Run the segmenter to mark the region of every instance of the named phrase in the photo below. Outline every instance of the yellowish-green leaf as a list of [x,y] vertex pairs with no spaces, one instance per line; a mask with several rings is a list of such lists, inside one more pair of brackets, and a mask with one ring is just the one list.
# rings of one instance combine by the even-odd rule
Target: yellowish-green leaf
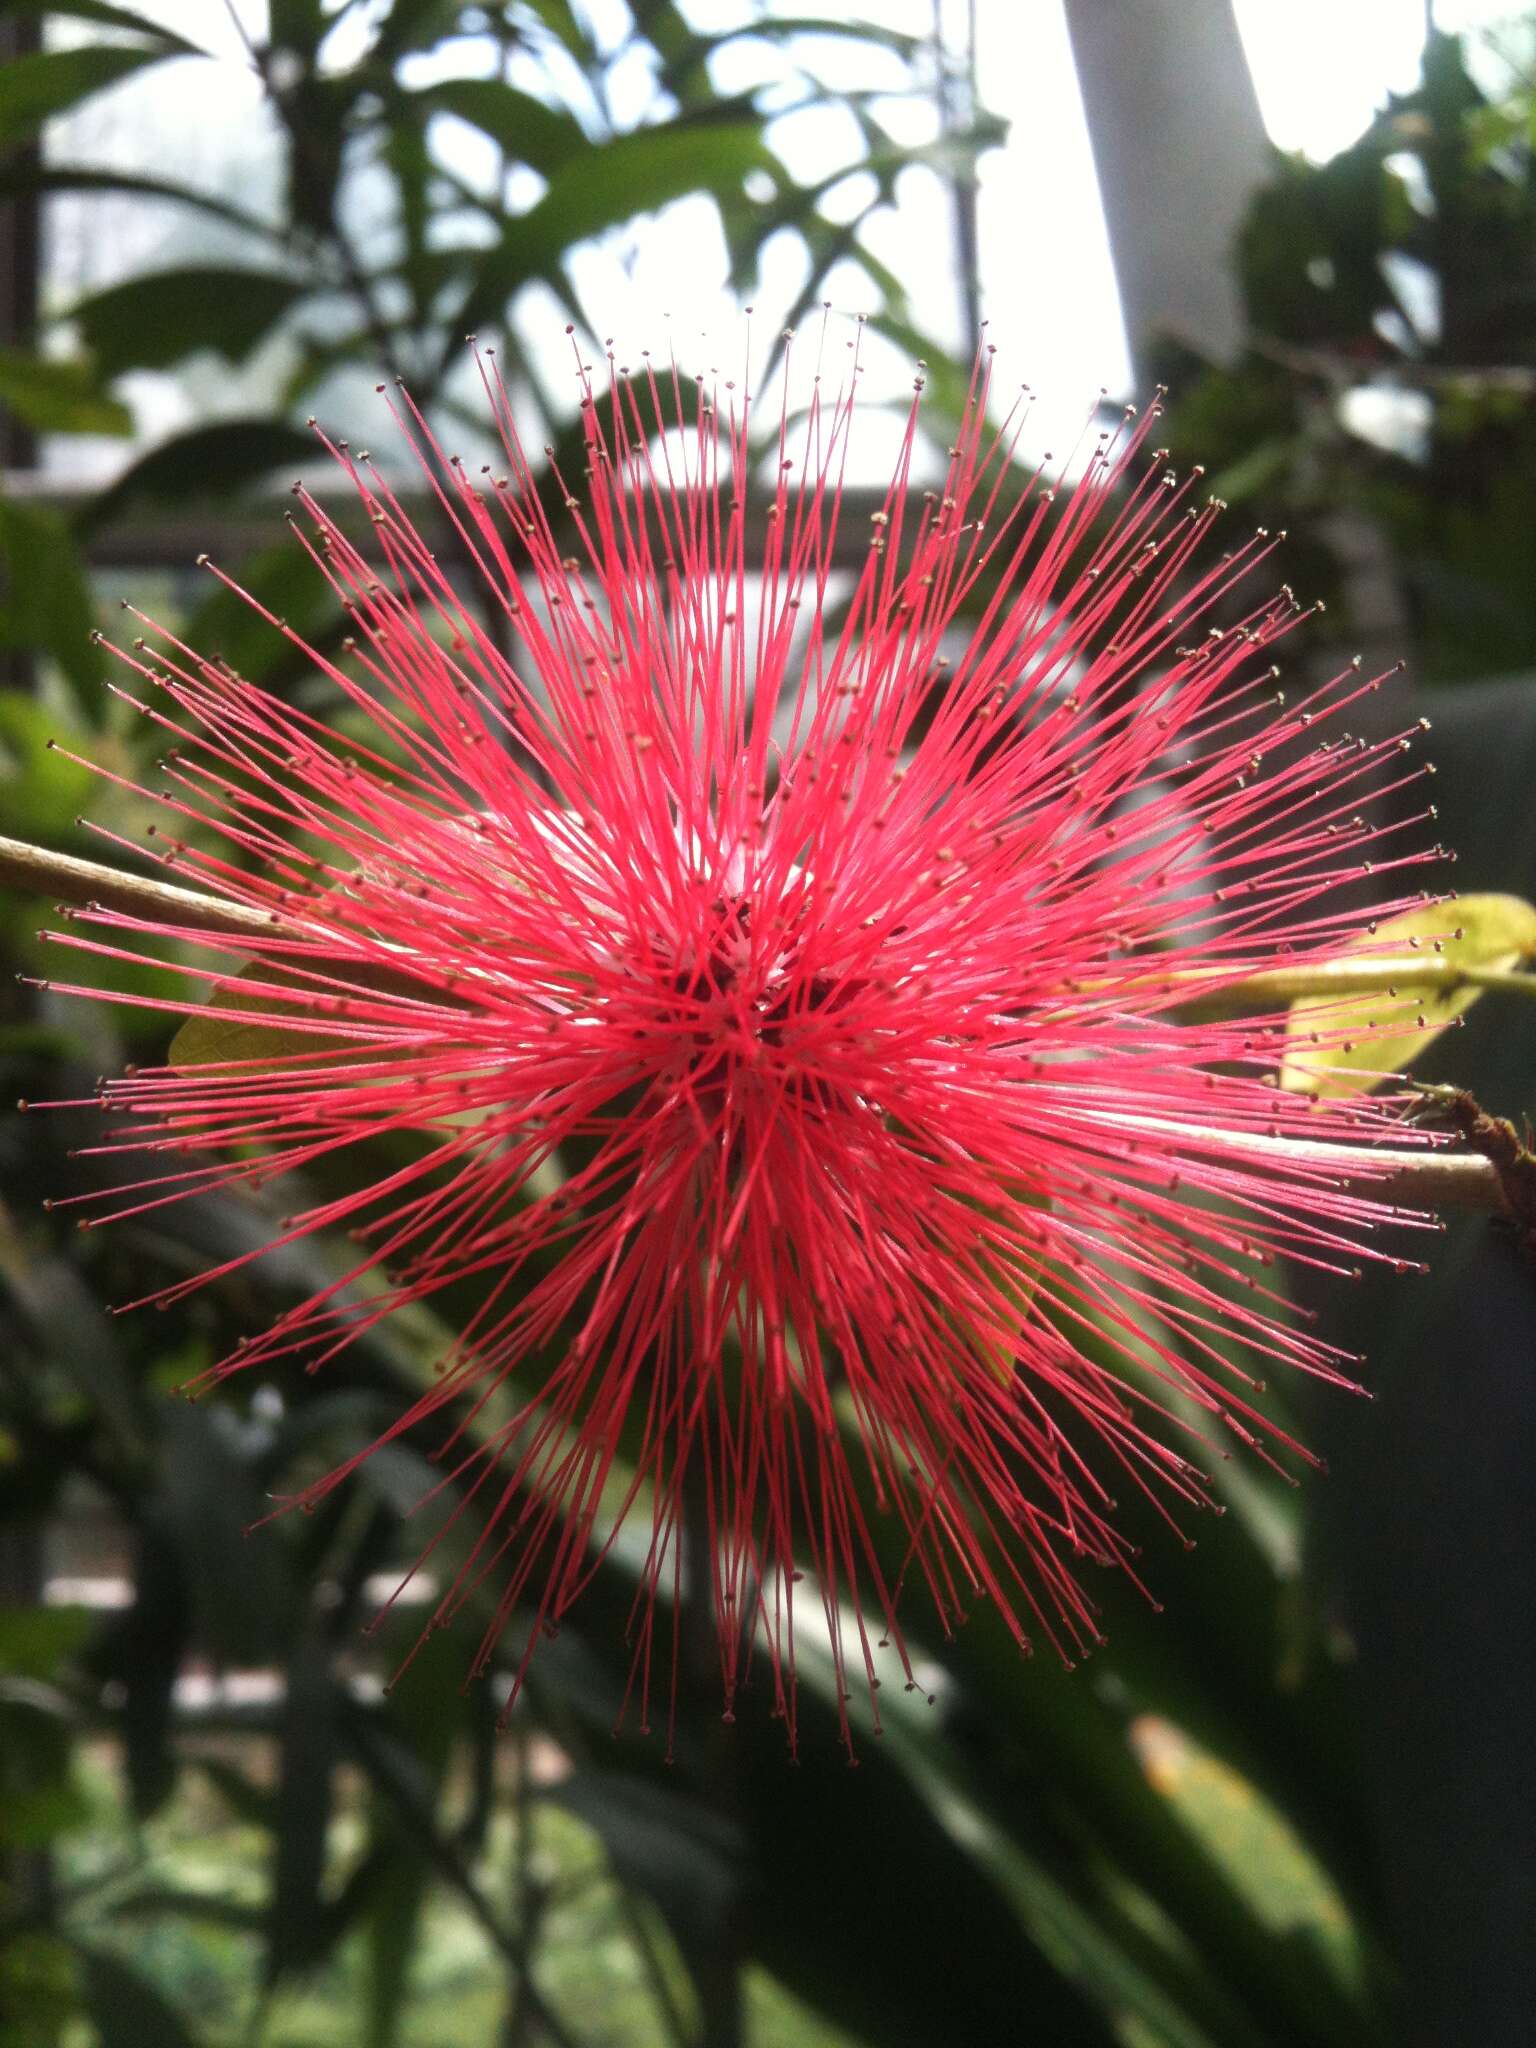
[[1370,1091],[1383,1076],[1403,1071],[1490,986],[1536,955],[1536,907],[1510,894],[1466,895],[1446,904],[1430,905],[1384,921],[1334,961],[1320,964],[1307,998],[1291,1003],[1282,1085],[1292,1091],[1335,1097]]
[[[303,999],[288,1004],[272,994],[257,994],[237,986],[220,986],[202,1011],[188,1017],[174,1036],[167,1056],[170,1067],[183,1069],[237,1062],[278,1062],[298,1055],[336,1049],[356,1042],[349,1037],[284,1023],[284,1018],[311,1020],[314,1014],[311,1004]],[[262,962],[248,962],[237,971],[237,980],[248,975],[267,983],[303,985],[278,967]]]
[[1261,1924],[1278,1938],[1303,1933],[1317,1944],[1346,1981],[1355,1978],[1360,1966],[1359,1939],[1343,1898],[1287,1818],[1253,1784],[1171,1722],[1152,1714],[1139,1714],[1129,1725],[1131,1745],[1152,1788],[1169,1804]]

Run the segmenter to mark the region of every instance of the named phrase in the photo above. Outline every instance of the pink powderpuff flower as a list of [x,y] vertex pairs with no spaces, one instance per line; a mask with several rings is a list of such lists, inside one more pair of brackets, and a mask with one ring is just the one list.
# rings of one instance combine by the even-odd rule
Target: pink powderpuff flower
[[[1101,1638],[1084,1566],[1135,1567],[1112,1497],[1130,1485],[1175,1516],[1211,1503],[1210,1460],[1229,1438],[1271,1457],[1299,1451],[1261,1412],[1262,1376],[1279,1364],[1347,1386],[1353,1361],[1287,1310],[1271,1272],[1278,1255],[1348,1270],[1398,1209],[1271,1138],[1403,1140],[1402,1097],[1318,1099],[1281,1083],[1285,1014],[1223,1018],[1210,998],[1255,973],[1332,954],[1361,934],[1344,885],[1435,857],[1386,842],[1361,807],[1419,775],[1406,732],[1366,741],[1345,726],[1373,682],[1354,668],[1287,699],[1271,651],[1305,614],[1290,594],[1244,596],[1275,543],[1262,532],[1219,554],[1207,545],[1220,508],[1150,446],[1157,405],[1085,440],[1069,490],[1015,460],[1025,400],[992,429],[984,358],[939,485],[913,488],[919,408],[848,576],[843,475],[855,384],[778,415],[776,467],[755,451],[746,389],[649,365],[601,394],[582,371],[586,480],[560,479],[564,517],[547,517],[490,350],[476,356],[505,451],[505,474],[444,458],[404,392],[388,399],[475,587],[457,588],[366,455],[333,446],[371,522],[363,547],[302,487],[307,549],[352,621],[335,658],[293,640],[339,709],[261,689],[152,624],[121,656],[143,715],[165,732],[166,857],[205,891],[268,920],[268,937],[227,936],[93,906],[56,938],[116,957],[167,937],[218,948],[217,1016],[259,1036],[107,1083],[101,1101],[125,1119],[103,1149],[148,1161],[117,1215],[310,1169],[386,1133],[418,1134],[413,1159],[300,1206],[274,1244],[345,1225],[362,1248],[350,1271],[213,1368],[212,1382],[302,1358],[319,1371],[392,1310],[474,1281],[479,1302],[432,1385],[382,1440],[438,1417],[446,1522],[473,1517],[434,1624],[489,1591],[481,1670],[516,1614],[515,1687],[627,1523],[638,1525],[631,1694],[676,1693],[676,1621],[685,1572],[707,1576],[728,1716],[755,1652],[794,1741],[796,1641],[808,1601],[836,1665],[836,1694],[877,1682],[877,1635],[912,1683],[897,1594],[920,1580],[944,1631],[976,1599],[992,1600],[1022,1648],[1042,1638],[1070,1660]],[[203,968],[181,968],[165,1012],[197,1016]]]

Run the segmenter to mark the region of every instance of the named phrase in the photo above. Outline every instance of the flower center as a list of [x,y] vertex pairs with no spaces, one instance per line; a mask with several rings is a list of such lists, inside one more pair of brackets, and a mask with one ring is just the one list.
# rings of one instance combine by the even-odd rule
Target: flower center
[[802,945],[789,933],[780,948],[754,942],[751,902],[743,896],[713,904],[707,941],[681,961],[658,946],[650,967],[660,966],[664,998],[656,1005],[657,1085],[673,1087],[682,1082],[693,1101],[712,1120],[730,1120],[776,1101],[826,1112],[854,1106],[858,1092],[836,1070],[846,1064],[848,1033],[837,1021],[853,1011],[869,982],[805,969]]

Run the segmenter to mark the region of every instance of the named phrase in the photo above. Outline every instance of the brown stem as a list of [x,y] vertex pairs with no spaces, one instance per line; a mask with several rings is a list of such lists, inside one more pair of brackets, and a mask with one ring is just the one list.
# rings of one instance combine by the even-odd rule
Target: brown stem
[[1350,1145],[1223,1129],[1218,1134],[1197,1124],[1150,1117],[1121,1119],[1117,1129],[1128,1125],[1199,1148],[1208,1156],[1273,1166],[1288,1173],[1301,1169],[1308,1177],[1325,1175],[1333,1188],[1424,1211],[1448,1209],[1497,1214],[1514,1213],[1503,1179],[1494,1162],[1482,1153]]
[[58,901],[81,905],[97,904],[116,911],[170,922],[181,928],[225,934],[272,937],[277,927],[269,913],[102,864],[0,836],[0,883],[20,891],[47,895]]

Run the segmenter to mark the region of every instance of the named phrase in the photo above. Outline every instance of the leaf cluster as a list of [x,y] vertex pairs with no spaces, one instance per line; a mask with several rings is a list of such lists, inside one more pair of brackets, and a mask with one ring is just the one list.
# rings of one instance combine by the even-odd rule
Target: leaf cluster
[[1272,179],[1255,195],[1234,252],[1248,325],[1248,347],[1232,365],[1207,364],[1185,347],[1159,349],[1155,368],[1174,388],[1168,436],[1179,457],[1206,462],[1216,492],[1271,526],[1300,531],[1287,566],[1329,601],[1334,629],[1350,641],[1379,627],[1380,605],[1362,606],[1360,563],[1379,535],[1400,614],[1397,638],[1411,639],[1425,674],[1436,682],[1485,677],[1529,667],[1536,638],[1530,553],[1536,522],[1536,74],[1513,42],[1482,46],[1442,32],[1429,38],[1420,85],[1390,98],[1355,143],[1323,163],[1277,153]]

